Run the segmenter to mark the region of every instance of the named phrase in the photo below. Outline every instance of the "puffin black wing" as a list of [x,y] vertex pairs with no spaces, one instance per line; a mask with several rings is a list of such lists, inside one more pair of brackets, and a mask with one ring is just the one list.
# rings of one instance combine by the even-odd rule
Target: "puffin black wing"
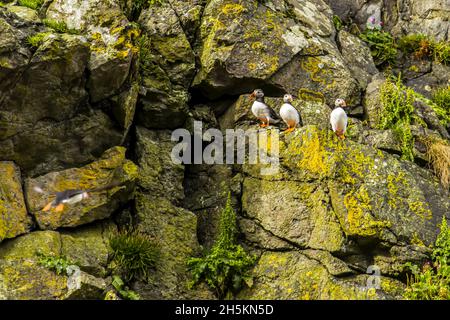
[[270,117],[275,120],[281,120],[280,116],[269,106],[267,106],[269,110]]
[[69,199],[84,192],[85,191],[81,190],[69,189],[71,190],[66,190],[61,192],[57,192],[56,194],[55,203],[56,205],[60,203],[65,200]]

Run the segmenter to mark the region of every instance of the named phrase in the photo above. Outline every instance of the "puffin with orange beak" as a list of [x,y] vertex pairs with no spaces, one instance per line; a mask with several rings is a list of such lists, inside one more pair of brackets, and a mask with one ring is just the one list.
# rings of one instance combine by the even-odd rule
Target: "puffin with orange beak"
[[257,89],[249,96],[253,99],[255,99],[251,108],[253,114],[257,119],[261,121],[260,127],[264,128],[271,124],[276,124],[281,121],[275,111],[265,103],[264,98],[264,93],[261,89]]
[[347,107],[346,102],[342,99],[338,98],[335,102],[335,108],[331,113],[330,118],[330,122],[332,126],[332,128],[335,133],[341,140],[345,140],[345,133],[347,128],[348,118],[346,113],[343,108]]
[[288,127],[285,131],[285,133],[288,133],[294,130],[295,130],[296,126],[300,123],[300,118],[299,113],[296,108],[292,105],[293,99],[292,95],[288,94],[285,94],[283,98],[284,103],[281,107],[280,112],[280,116],[284,122],[285,122]]
[[[45,212],[52,210],[58,212],[62,212],[66,205],[72,205],[82,201],[88,198],[90,193],[94,192],[98,192],[113,188],[120,185],[120,182],[115,182],[103,187],[96,188],[83,190],[79,189],[73,189],[65,190],[60,192],[56,192],[54,200],[49,203],[41,210]],[[33,189],[37,192],[43,194],[45,193],[40,186],[35,186]]]

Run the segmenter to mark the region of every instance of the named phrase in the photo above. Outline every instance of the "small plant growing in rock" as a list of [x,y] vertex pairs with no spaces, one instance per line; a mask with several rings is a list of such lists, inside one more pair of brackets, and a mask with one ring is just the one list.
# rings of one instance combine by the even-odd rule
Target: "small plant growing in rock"
[[19,0],[18,3],[20,6],[24,6],[32,9],[37,10],[43,5],[44,1],[45,0]]
[[450,65],[450,45],[448,41],[443,41],[432,44],[434,45],[432,50],[435,61],[437,61],[441,63],[446,65]]
[[368,20],[366,30],[360,34],[360,38],[368,44],[375,62],[379,66],[385,64],[394,64],[397,56],[397,48],[395,40],[391,34],[387,32],[381,30],[382,26],[382,22],[376,22],[372,16]]
[[137,46],[139,49],[139,69],[142,75],[149,71],[150,66],[148,65],[151,63],[152,59],[151,46],[151,42],[149,38],[146,34],[142,34],[137,40]]
[[127,282],[138,279],[147,279],[149,274],[149,270],[154,267],[159,256],[159,251],[150,237],[144,234],[134,231],[126,231],[114,236],[110,239],[110,246],[112,250],[111,257],[111,263],[113,270],[123,278]]
[[336,15],[333,15],[333,19],[332,17],[333,23],[334,25],[336,30],[339,31],[343,28],[344,24],[340,17]]
[[140,300],[140,295],[135,292],[131,290],[128,288],[120,277],[114,274],[113,278],[112,285],[122,298],[128,300]]
[[64,256],[60,256],[48,255],[41,253],[37,253],[37,254],[39,258],[38,263],[42,266],[53,271],[58,275],[64,274],[67,275],[67,268],[72,265],[74,265],[74,263],[69,260]]
[[446,86],[448,87],[439,88],[434,91],[432,95],[432,101],[435,105],[434,110],[437,114],[441,121],[444,126],[450,124],[450,86]]
[[421,269],[419,266],[408,263],[404,266],[410,271],[410,275],[408,275],[408,285],[403,296],[407,299],[412,300],[450,300],[450,229],[444,216],[440,228],[440,233],[437,238],[432,254],[432,261],[424,264]]
[[27,39],[27,43],[33,47],[34,48],[36,48],[40,46],[43,42],[46,37],[52,33],[49,32],[41,32],[43,33],[38,33],[32,36],[29,36]]
[[409,54],[413,54],[415,58],[419,59],[428,58],[446,65],[450,64],[450,44],[445,41],[437,41],[426,36],[421,34],[411,34],[403,37],[399,39],[398,46],[400,50],[404,52]]
[[59,33],[78,34],[80,33],[76,30],[68,28],[65,22],[63,21],[59,21],[48,19],[43,19],[43,21],[44,25],[54,30]]
[[231,197],[229,193],[226,206],[221,213],[219,229],[219,236],[209,253],[204,257],[189,259],[187,264],[193,275],[192,287],[203,281],[206,282],[209,287],[214,290],[219,298],[229,297],[240,289],[244,283],[251,287],[252,281],[249,271],[256,261],[256,257],[248,255],[243,248],[236,243],[237,226],[236,225],[236,215],[231,205]]
[[135,21],[138,19],[141,12],[146,9],[150,6],[157,5],[161,5],[166,0],[121,0],[120,3],[122,9],[129,21]]
[[380,120],[379,129],[393,129],[394,131],[400,139],[402,144],[402,158],[413,161],[414,159],[413,153],[414,139],[411,132],[410,125],[413,118],[415,94],[413,90],[404,86],[399,75],[397,82],[393,82],[391,79],[387,79],[380,89],[381,102],[383,106],[383,109]]

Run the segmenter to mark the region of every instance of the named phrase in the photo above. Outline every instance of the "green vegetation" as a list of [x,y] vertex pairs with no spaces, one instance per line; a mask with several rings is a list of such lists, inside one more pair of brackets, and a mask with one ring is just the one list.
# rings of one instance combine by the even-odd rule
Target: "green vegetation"
[[131,290],[128,288],[120,277],[114,274],[112,284],[115,289],[123,299],[130,300],[140,300],[140,296],[135,292]]
[[129,21],[136,21],[139,17],[139,16],[142,11],[150,6],[155,5],[160,5],[166,0],[130,0],[132,1],[126,0],[121,0],[120,3],[122,9],[127,17]]
[[151,43],[150,38],[145,34],[143,34],[137,38],[136,44],[139,49],[139,69],[141,73],[142,74],[143,74],[149,71],[151,67],[151,63],[153,55],[152,56],[151,49]]
[[449,42],[441,41],[442,42],[437,42],[433,43],[433,50],[432,50],[435,61],[437,61],[441,63],[446,65],[450,65],[450,44]]
[[450,44],[445,41],[436,41],[424,35],[420,34],[410,34],[399,39],[398,48],[402,51],[408,54],[412,54],[418,59],[429,58],[446,65],[450,65]]
[[439,88],[433,91],[431,100],[420,94],[414,91],[415,98],[421,101],[432,108],[436,114],[440,121],[443,126],[447,126],[450,122],[450,86],[447,87]]
[[[360,33],[360,38],[368,44],[370,48],[376,64],[378,66],[385,64],[391,65],[395,63],[398,51],[414,55],[415,58],[420,59],[429,58],[446,65],[450,65],[450,44],[446,41],[437,41],[421,34],[412,34],[401,37],[397,42],[390,33],[376,28],[367,28],[364,32]],[[341,27],[340,21],[333,18],[336,28]]]
[[56,272],[57,275],[66,274],[67,276],[67,268],[72,265],[74,265],[74,263],[70,261],[65,257],[64,256],[60,256],[46,255],[42,253],[38,253],[39,260],[38,262],[40,265],[49,269]]
[[412,300],[450,300],[450,230],[445,218],[444,216],[440,228],[440,233],[437,238],[432,254],[432,263],[427,263],[421,268],[416,265],[412,265],[411,263],[408,263],[404,266],[411,271],[411,275],[408,276],[408,285],[403,296],[407,299]]
[[439,88],[433,92],[432,97],[432,102],[431,106],[439,117],[441,121],[444,126],[450,124],[450,86],[446,86],[448,87]]
[[20,6],[24,6],[32,9],[37,10],[43,5],[44,1],[45,0],[19,0],[18,3]]
[[417,58],[421,58],[426,55],[428,55],[429,48],[430,46],[427,37],[421,34],[411,34],[403,37],[399,39],[398,44],[398,48],[403,52],[410,54],[416,54]]
[[385,64],[394,64],[397,56],[397,47],[395,41],[393,37],[390,33],[380,30],[376,29],[367,29],[360,34],[360,38],[368,44],[370,49],[376,65],[379,66]]
[[383,107],[379,127],[379,129],[393,129],[400,139],[402,144],[402,158],[413,161],[414,159],[413,153],[414,139],[411,132],[410,126],[414,111],[413,103],[415,99],[415,94],[413,90],[404,86],[399,75],[395,83],[389,77],[384,84],[380,87],[381,100]]
[[69,29],[64,21],[57,21],[49,19],[43,19],[43,21],[44,25],[54,30],[59,33],[79,34],[79,32],[78,31],[73,29]]
[[151,239],[146,235],[133,231],[126,232],[122,232],[110,239],[110,246],[112,250],[111,261],[113,269],[127,282],[137,279],[147,279],[149,274],[149,269],[154,267],[159,255],[159,251]]
[[237,227],[236,224],[236,215],[231,205],[231,197],[229,193],[226,206],[220,215],[219,236],[211,250],[205,257],[197,258],[192,258],[188,260],[188,266],[193,275],[193,280],[190,286],[194,286],[202,281],[206,282],[210,288],[214,290],[219,298],[230,298],[233,294],[240,290],[244,283],[251,287],[252,281],[249,271],[256,261],[256,257],[248,255],[240,245],[236,244]]
[[337,31],[339,31],[343,28],[344,24],[342,20],[341,20],[339,16],[335,15],[333,15],[333,20],[332,18],[335,27]]
[[27,43],[31,45],[32,47],[36,48],[40,46],[43,42],[45,38],[46,37],[52,33],[50,32],[41,32],[43,33],[38,33],[27,38]]

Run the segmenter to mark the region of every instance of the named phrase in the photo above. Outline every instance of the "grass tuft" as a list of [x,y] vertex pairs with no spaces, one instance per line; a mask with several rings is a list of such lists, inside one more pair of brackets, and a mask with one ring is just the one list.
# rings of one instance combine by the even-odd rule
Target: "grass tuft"
[[149,270],[154,267],[159,256],[159,251],[150,237],[135,231],[130,231],[126,232],[122,232],[110,239],[110,246],[112,250],[111,261],[114,271],[118,273],[127,282],[139,279],[147,279],[149,274]]
[[33,47],[36,48],[40,46],[43,42],[46,37],[52,33],[50,32],[41,32],[43,33],[38,33],[27,38],[27,43]]
[[45,0],[19,0],[18,3],[20,6],[24,6],[30,8],[34,10],[38,10],[43,5],[44,1]]
[[450,146],[445,140],[434,138],[436,139],[429,139],[425,141],[427,148],[426,156],[436,176],[440,179],[441,183],[444,187],[448,189],[450,185]]
[[79,31],[72,29],[68,28],[65,22],[63,21],[59,21],[48,19],[43,19],[43,21],[44,25],[54,30],[59,33],[78,34],[79,34]]

